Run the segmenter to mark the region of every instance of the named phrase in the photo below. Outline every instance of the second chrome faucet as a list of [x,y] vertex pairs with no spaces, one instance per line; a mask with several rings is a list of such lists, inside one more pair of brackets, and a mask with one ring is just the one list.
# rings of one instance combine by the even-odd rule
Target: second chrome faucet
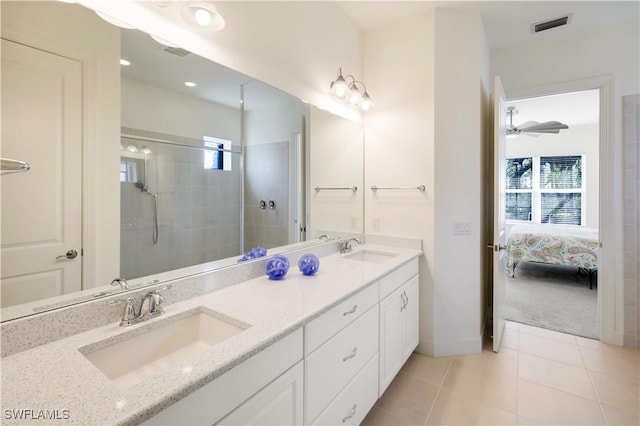
[[125,303],[125,307],[120,326],[129,326],[155,317],[164,314],[164,309],[163,305],[164,301],[161,292],[172,287],[173,286],[166,286],[160,289],[150,291],[143,295],[141,299],[130,297],[125,300],[115,300],[110,304],[116,304]]

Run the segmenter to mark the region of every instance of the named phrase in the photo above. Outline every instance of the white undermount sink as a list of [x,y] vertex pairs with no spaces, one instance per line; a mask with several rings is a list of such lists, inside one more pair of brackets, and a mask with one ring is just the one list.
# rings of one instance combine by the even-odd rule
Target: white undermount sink
[[[123,340],[104,346],[105,341],[80,348],[81,353],[120,388],[126,388],[156,374],[160,371],[175,367],[194,354],[201,352],[247,329],[249,325],[233,319],[226,318],[222,315],[204,308],[198,308],[187,313],[164,319],[158,318],[150,320],[148,326],[134,331]],[[158,320],[162,322],[154,324]]]
[[363,249],[346,255],[342,258],[353,260],[375,263],[380,263],[388,260],[398,255],[396,253],[392,253],[373,250]]

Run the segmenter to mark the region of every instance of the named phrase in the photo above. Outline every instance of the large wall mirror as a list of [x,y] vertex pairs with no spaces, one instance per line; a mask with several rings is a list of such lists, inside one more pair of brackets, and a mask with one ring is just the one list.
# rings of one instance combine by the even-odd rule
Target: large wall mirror
[[[133,288],[236,264],[242,254],[260,245],[271,253],[320,242],[319,235],[339,236],[363,232],[363,132],[360,125],[318,109],[272,87],[148,35],[133,29],[122,29],[106,23],[92,11],[75,4],[56,2],[2,2],[2,156],[30,161],[31,171],[0,177],[2,193],[2,321],[102,297],[125,289],[92,279],[88,271],[115,270]],[[90,233],[110,228],[112,240],[92,264],[84,261],[82,251]],[[109,151],[108,167],[101,167],[100,157],[88,163],[87,156],[98,156]],[[119,201],[119,207],[100,204],[99,197]],[[102,208],[87,208],[87,198]],[[96,164],[95,170],[87,170],[86,164]],[[77,246],[70,247],[72,238],[78,239]],[[113,64],[123,58],[126,65]]]

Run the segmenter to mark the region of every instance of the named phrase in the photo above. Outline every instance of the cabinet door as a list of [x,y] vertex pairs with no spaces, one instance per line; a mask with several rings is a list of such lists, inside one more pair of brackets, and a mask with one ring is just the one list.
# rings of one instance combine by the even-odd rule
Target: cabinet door
[[301,425],[303,421],[303,362],[301,361],[252,397],[219,422],[218,425]]
[[382,395],[401,367],[404,361],[405,345],[405,323],[403,285],[380,302],[380,347],[379,396],[383,396]]
[[405,293],[405,307],[404,312],[406,321],[405,338],[405,343],[403,361],[406,360],[417,346],[419,342],[419,281],[418,276],[415,276],[403,286]]

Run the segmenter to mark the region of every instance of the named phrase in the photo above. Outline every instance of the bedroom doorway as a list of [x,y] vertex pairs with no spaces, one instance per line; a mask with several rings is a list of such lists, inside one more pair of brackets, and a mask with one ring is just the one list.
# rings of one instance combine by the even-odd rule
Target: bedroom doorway
[[600,88],[517,99],[507,102],[508,123],[515,131],[508,132],[505,157],[506,173],[506,195],[507,269],[511,275],[507,278],[504,318],[519,323],[588,338],[599,339],[600,333],[598,306],[598,268],[600,205]]

